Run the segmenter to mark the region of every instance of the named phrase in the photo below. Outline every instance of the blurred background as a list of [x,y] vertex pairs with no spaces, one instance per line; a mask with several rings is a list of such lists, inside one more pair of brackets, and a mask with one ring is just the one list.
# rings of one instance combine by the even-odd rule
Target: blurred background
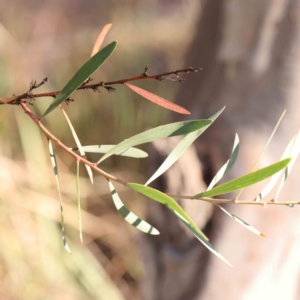
[[[204,134],[181,161],[155,183],[155,187],[165,191],[189,194],[200,192],[230,155],[235,132],[242,138],[240,159],[227,180],[250,171],[284,109],[289,108],[286,118],[260,163],[261,167],[279,160],[285,146],[299,130],[300,60],[300,8],[297,0],[248,1],[226,0],[205,1],[189,0],[151,0],[106,1],[46,0],[42,1],[0,0],[0,98],[28,91],[31,80],[50,79],[37,92],[60,90],[89,57],[96,39],[103,26],[109,22],[113,25],[104,41],[104,46],[114,40],[118,41],[117,49],[92,77],[94,82],[115,80],[142,74],[147,63],[152,74],[193,66],[202,68],[202,72],[183,76],[188,79],[184,84],[146,80],[137,85],[183,106],[192,112],[190,119],[207,118],[226,104],[227,109],[212,128]],[[299,248],[299,208],[229,207],[240,217],[267,234],[268,239],[257,238],[208,205],[185,201],[180,203],[208,236],[216,247],[236,268],[231,269],[215,258],[179,225],[172,215],[159,205],[141,197],[122,186],[115,186],[123,202],[141,217],[149,219],[162,233],[159,237],[142,235],[124,221],[114,208],[106,181],[95,174],[95,182],[92,186],[83,167],[80,172],[80,181],[84,243],[79,240],[75,174],[77,162],[56,147],[68,243],[72,251],[72,256],[64,250],[61,239],[59,202],[45,137],[18,106],[1,105],[0,122],[0,224],[1,228],[0,249],[0,299],[192,299],[299,299],[299,275],[300,259],[296,256]],[[141,131],[173,121],[185,120],[182,116],[169,113],[121,86],[116,86],[116,93],[79,91],[74,94],[75,102],[64,106],[83,145],[99,144],[114,144]],[[127,180],[142,183],[159,165],[175,145],[170,142],[164,141],[141,147],[152,155],[142,160],[112,157],[103,163],[104,170]],[[55,110],[42,122],[48,129],[69,147],[76,147],[61,110]],[[297,177],[288,180],[282,199],[297,200]],[[40,117],[53,99],[43,98],[36,101],[31,109]],[[244,193],[242,198],[252,199],[260,190],[255,188]],[[88,155],[89,160],[96,161],[100,156]]]

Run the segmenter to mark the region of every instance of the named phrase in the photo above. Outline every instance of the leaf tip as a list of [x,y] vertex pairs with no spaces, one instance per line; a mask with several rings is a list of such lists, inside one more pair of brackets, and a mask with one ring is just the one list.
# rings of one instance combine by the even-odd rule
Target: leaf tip
[[71,250],[66,242],[64,242],[64,247],[69,254],[72,254]]
[[160,232],[155,228],[153,228],[151,232],[152,235],[160,235]]

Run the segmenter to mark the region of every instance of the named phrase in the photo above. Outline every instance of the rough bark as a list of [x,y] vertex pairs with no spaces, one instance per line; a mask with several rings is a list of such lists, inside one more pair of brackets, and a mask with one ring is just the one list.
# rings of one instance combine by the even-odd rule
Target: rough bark
[[[239,133],[242,145],[238,162],[230,176],[235,177],[250,171],[256,159],[266,142],[284,108],[288,109],[287,117],[265,154],[258,167],[277,161],[288,142],[299,130],[300,62],[300,9],[299,0],[248,1],[228,0],[203,1],[203,8],[199,17],[198,31],[187,55],[186,65],[202,67],[200,75],[189,78],[179,91],[176,102],[192,112],[190,119],[209,117],[223,106],[227,106],[226,110],[210,129],[203,135],[178,164],[156,181],[156,187],[172,193],[191,194],[205,190],[205,184],[229,157],[235,132]],[[300,246],[299,230],[300,226],[299,209],[273,208],[264,209],[251,206],[233,206],[228,209],[268,235],[266,239],[253,235],[217,210],[200,202],[181,201],[181,204],[211,239],[212,244],[236,267],[232,269],[210,254],[195,238],[188,234],[168,211],[159,204],[151,203],[149,209],[149,220],[162,231],[160,238],[142,236],[140,240],[141,249],[148,275],[141,283],[141,290],[145,299],[165,300],[191,299],[300,299],[298,286],[300,261],[296,253]],[[157,142],[153,145],[155,157],[152,162],[153,170],[157,168],[172,148],[172,143]],[[299,170],[296,164],[294,174],[280,199],[297,199],[296,176]],[[242,194],[242,199],[253,199],[260,188],[251,188]],[[182,117],[173,116],[172,121],[182,120]]]

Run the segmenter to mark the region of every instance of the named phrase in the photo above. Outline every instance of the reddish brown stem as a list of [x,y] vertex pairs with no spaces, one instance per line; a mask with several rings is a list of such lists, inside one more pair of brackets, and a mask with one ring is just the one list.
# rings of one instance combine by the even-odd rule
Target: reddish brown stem
[[[179,73],[184,73],[195,72],[199,69],[195,69],[190,67],[190,68],[167,72],[162,73],[153,75],[142,74],[138,76],[129,78],[112,81],[106,82],[101,82],[94,84],[88,84],[80,86],[77,90],[87,89],[91,89],[93,90],[102,87],[120,84],[124,84],[124,83],[133,81],[151,79],[161,80],[165,78],[166,76],[171,75],[176,75]],[[56,91],[49,92],[34,94],[24,93],[20,95],[7,98],[4,98],[0,99],[0,105],[3,104],[18,104],[21,100],[28,99],[46,97],[55,97],[60,91],[58,90]]]
[[57,143],[61,148],[72,156],[78,161],[84,164],[89,165],[92,169],[106,178],[120,183],[126,186],[127,182],[119,178],[109,174],[97,167],[97,164],[91,162],[77,154],[71,150],[57,138],[52,134],[42,125],[41,120],[41,119],[35,116],[23,101],[20,104],[22,108],[25,112],[37,125],[43,132],[47,138]]

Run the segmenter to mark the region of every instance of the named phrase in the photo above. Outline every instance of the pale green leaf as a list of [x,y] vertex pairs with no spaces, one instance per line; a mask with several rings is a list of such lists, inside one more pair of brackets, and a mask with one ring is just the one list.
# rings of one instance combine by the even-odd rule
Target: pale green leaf
[[[118,155],[123,156],[135,158],[143,158],[148,157],[148,154],[144,151],[137,148],[131,147],[119,153],[115,153],[114,155]],[[106,153],[114,147],[117,145],[86,145],[88,146],[83,146],[82,149],[87,153],[99,153],[104,154]],[[73,151],[78,151],[78,148],[72,148]]]
[[206,126],[211,123],[211,120],[196,120],[192,121],[188,121],[173,123],[157,127],[146,131],[129,138],[118,144],[106,153],[98,162],[99,163],[112,155],[116,153],[121,153],[131,147],[154,141],[160,139],[174,136],[183,135],[194,131]]
[[218,186],[208,191],[196,195],[192,198],[198,199],[196,198],[210,197],[218,195],[226,194],[245,187],[252,185],[265,179],[273,175],[283,169],[287,166],[291,159],[286,159],[269,166],[243,176],[225,183]]
[[219,205],[217,203],[216,206],[217,206],[225,213],[240,224],[252,232],[258,235],[265,237],[265,235],[250,225],[246,222],[236,216]]
[[226,173],[229,171],[234,164],[238,155],[239,149],[239,138],[237,134],[236,134],[233,148],[232,153],[229,160],[222,166],[213,179],[207,189],[207,191],[212,189],[215,184],[220,181],[225,174]]
[[109,181],[109,186],[111,193],[113,201],[117,209],[120,214],[125,220],[127,222],[131,225],[135,227],[143,232],[153,235],[158,235],[159,231],[155,228],[145,221],[141,219],[127,208],[121,200],[114,187],[111,181]]
[[292,148],[290,157],[292,158],[291,162],[287,165],[286,170],[285,168],[284,176],[281,181],[278,190],[274,199],[274,201],[277,201],[280,191],[281,191],[284,184],[288,177],[295,162],[299,154],[300,150],[300,131],[297,136],[294,144]]
[[225,107],[209,118],[209,120],[213,121],[209,124],[195,131],[188,134],[182,139],[168,156],[162,164],[146,183],[145,185],[147,185],[153,181],[169,169],[183,154],[187,149],[214,121],[223,111]]
[[[271,192],[271,191],[275,186],[282,173],[282,171],[281,171],[272,176],[272,177],[268,184],[265,187],[254,200],[255,201],[259,201],[269,193]],[[292,140],[290,141],[283,154],[280,160],[282,160],[292,156],[292,151],[295,144],[296,138],[298,136],[294,136]]]
[[76,73],[56,97],[46,111],[43,116],[44,117],[52,111],[64,101],[88,78],[98,69],[113,52],[118,42],[113,42],[108,45],[102,49],[88,60]]
[[[64,116],[65,117],[71,131],[72,135],[79,150],[80,154],[83,158],[86,158],[86,156],[82,146],[74,128],[67,114],[61,105],[60,107]],[[85,167],[86,169],[92,184],[93,184],[93,175],[92,170],[89,165],[85,165]]]
[[58,191],[59,199],[60,203],[61,219],[61,226],[62,234],[63,244],[66,250],[70,253],[71,253],[71,251],[67,243],[65,234],[64,223],[64,217],[62,201],[60,189],[58,174],[58,170],[56,160],[55,153],[54,153],[52,145],[51,140],[48,140],[48,145],[50,156],[52,166],[54,171],[56,183]]

